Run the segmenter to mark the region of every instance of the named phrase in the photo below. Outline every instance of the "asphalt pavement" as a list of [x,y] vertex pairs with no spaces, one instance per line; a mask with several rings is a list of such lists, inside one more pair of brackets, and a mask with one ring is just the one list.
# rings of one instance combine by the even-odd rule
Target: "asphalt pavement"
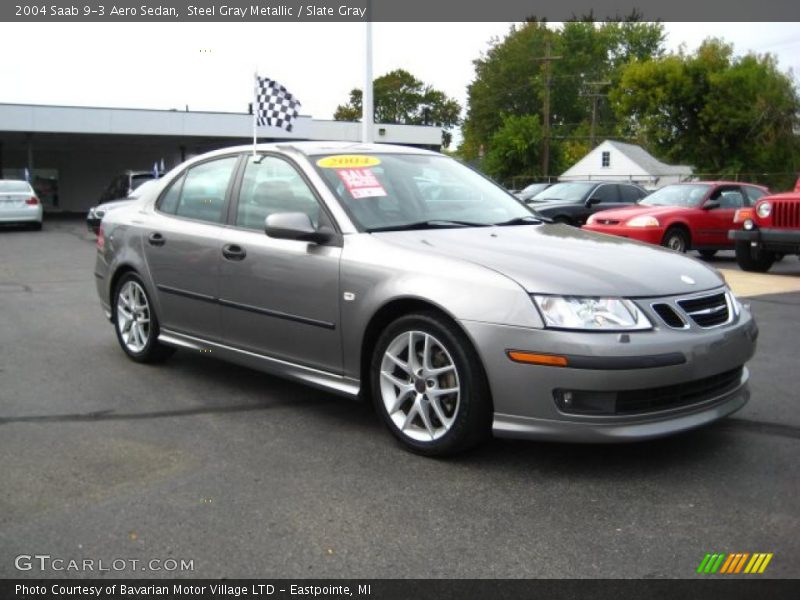
[[[691,577],[707,552],[773,552],[765,577],[800,576],[800,361],[800,292],[749,296],[761,330],[758,353],[752,363],[751,402],[735,416],[707,428],[663,440],[627,445],[577,445],[496,440],[457,458],[434,460],[411,455],[396,444],[368,406],[182,350],[161,366],[143,366],[128,360],[120,350],[111,325],[104,319],[93,285],[94,240],[78,220],[48,220],[42,232],[0,229],[0,577],[94,577],[99,576],[436,578],[497,577]],[[192,561],[192,571],[94,571],[16,570],[17,556],[38,554],[64,559]],[[790,256],[775,267],[776,277],[800,276],[800,260]],[[737,270],[729,252],[712,261],[717,268]]]

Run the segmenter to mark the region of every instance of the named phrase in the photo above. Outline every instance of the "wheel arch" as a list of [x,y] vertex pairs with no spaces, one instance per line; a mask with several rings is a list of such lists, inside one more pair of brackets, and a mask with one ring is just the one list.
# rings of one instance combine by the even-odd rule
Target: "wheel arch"
[[403,297],[392,299],[378,308],[369,319],[363,333],[360,349],[359,366],[360,394],[363,399],[369,395],[369,366],[375,346],[382,332],[391,322],[405,315],[417,312],[433,312],[449,321],[465,336],[483,365],[482,357],[476,346],[475,342],[469,334],[454,316],[442,307],[428,300],[415,297]]
[[683,231],[687,238],[687,244],[686,251],[693,249],[693,238],[692,229],[688,222],[681,219],[673,219],[665,225],[665,230],[663,240],[671,230],[677,229]]

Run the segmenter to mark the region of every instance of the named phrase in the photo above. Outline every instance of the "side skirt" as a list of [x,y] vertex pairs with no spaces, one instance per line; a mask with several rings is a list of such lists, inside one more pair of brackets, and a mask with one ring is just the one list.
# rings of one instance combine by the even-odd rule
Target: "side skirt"
[[199,351],[213,350],[213,356],[238,364],[264,372],[300,382],[350,398],[357,398],[360,390],[360,381],[347,377],[255,353],[165,329],[161,329],[158,340],[166,345]]

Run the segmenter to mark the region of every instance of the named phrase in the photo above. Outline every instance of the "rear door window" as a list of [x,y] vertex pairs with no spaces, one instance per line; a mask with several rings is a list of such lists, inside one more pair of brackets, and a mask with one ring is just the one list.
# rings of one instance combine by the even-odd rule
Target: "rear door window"
[[163,211],[184,218],[214,223],[223,223],[225,219],[223,212],[227,191],[238,157],[234,156],[204,162],[191,168],[181,177],[172,184],[164,196],[160,199],[158,208]]

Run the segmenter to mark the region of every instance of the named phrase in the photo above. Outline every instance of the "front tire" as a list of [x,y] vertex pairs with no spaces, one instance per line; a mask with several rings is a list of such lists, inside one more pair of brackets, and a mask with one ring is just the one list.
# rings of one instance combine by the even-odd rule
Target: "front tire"
[[376,409],[394,436],[409,450],[427,456],[439,456],[457,453],[478,444],[490,435],[492,411],[489,388],[483,367],[469,340],[455,324],[434,312],[420,312],[398,318],[383,331],[376,344],[370,366],[371,392]]
[[145,363],[161,362],[173,353],[174,349],[158,342],[159,326],[157,315],[143,283],[139,276],[132,272],[122,275],[115,289],[112,306],[112,318],[119,343],[124,352],[134,361]]
[[737,241],[735,245],[735,252],[737,263],[743,271],[764,273],[767,272],[775,261],[775,254],[758,246],[754,247],[747,241]]

